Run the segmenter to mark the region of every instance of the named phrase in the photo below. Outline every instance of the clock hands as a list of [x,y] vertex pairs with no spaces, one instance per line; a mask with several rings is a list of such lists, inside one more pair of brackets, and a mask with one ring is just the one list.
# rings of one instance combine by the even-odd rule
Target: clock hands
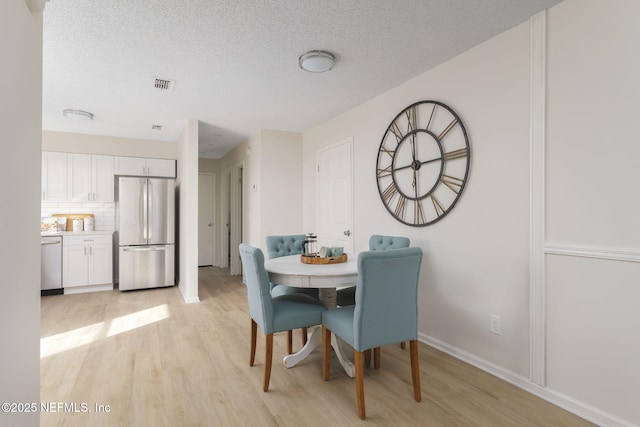
[[[416,165],[415,137],[415,133],[413,133],[412,136],[411,149],[412,147],[412,158],[413,160],[412,165]],[[417,196],[417,189],[416,184],[417,174],[417,170],[414,166],[413,171],[413,180],[412,185],[414,188],[415,193],[416,191],[416,198]]]
[[441,156],[436,158],[425,161],[420,161],[416,159],[413,160],[410,164],[396,168],[393,169],[394,172],[399,171],[404,169],[413,168],[414,170],[415,171],[419,169],[423,165],[437,161],[441,160],[444,158]]

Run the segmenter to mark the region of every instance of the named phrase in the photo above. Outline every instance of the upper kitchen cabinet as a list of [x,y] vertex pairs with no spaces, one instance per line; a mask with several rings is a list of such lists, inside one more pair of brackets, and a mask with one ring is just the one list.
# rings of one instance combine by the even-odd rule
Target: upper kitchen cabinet
[[176,178],[176,165],[175,160],[167,159],[135,158],[137,157],[115,157],[115,174],[118,175],[143,176]]
[[67,160],[68,162],[67,153],[57,152],[50,152],[42,151],[42,182],[41,186],[42,196],[42,201],[67,201]]
[[114,157],[105,155],[96,155],[68,153],[68,181],[69,185],[68,196],[68,201],[85,202],[114,202]]

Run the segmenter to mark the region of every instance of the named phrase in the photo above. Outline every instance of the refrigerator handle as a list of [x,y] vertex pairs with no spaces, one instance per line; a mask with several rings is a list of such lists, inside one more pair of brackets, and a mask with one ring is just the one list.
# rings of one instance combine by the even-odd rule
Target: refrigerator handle
[[143,185],[143,238],[148,240],[148,185],[146,181]]
[[[147,181],[148,188],[147,192],[148,196],[148,215],[153,215],[153,208],[154,210],[153,203],[153,195],[152,184],[150,180]],[[152,232],[153,227],[148,227],[147,236],[148,239],[153,239]],[[153,218],[148,218],[149,223],[153,223]]]
[[168,247],[164,246],[154,246],[150,247],[148,246],[144,246],[142,247],[131,247],[123,248],[122,251],[127,252],[147,252],[162,251],[166,251]]

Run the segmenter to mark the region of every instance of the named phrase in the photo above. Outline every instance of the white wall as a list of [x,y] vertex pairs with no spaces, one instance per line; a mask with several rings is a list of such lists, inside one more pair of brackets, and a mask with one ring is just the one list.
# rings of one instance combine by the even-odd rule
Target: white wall
[[[522,333],[528,326],[528,150],[529,134],[528,25],[524,24],[380,96],[304,135],[304,228],[315,228],[316,215],[313,166],[318,148],[352,135],[354,143],[355,242],[357,251],[366,250],[370,234],[400,235],[409,237],[414,245],[423,247],[425,254],[421,277],[419,330],[427,336],[492,362],[524,376],[528,376],[528,336]],[[375,169],[378,146],[385,130],[396,114],[406,106],[422,99],[439,100],[453,108],[460,116],[468,131],[471,147],[471,168],[468,184],[456,207],[442,220],[432,226],[421,228],[404,226],[391,217],[382,204],[377,190]],[[489,314],[502,316],[502,336],[488,333]]]
[[198,120],[188,120],[182,135],[178,143],[179,148],[178,159],[177,183],[178,189],[178,219],[179,223],[178,232],[178,284],[185,301],[189,303],[199,302],[198,289],[198,152]]
[[263,148],[262,137],[263,139],[262,131],[259,130],[256,134],[252,135],[247,142],[246,155],[244,162],[243,209],[243,242],[253,246],[260,247],[260,241],[262,222],[262,212],[265,207],[262,203],[263,197],[262,164]]
[[[419,331],[423,340],[516,383],[598,422],[614,425],[640,424],[639,387],[640,342],[637,338],[640,312],[635,306],[640,299],[639,280],[640,239],[637,189],[640,153],[633,121],[637,112],[639,56],[635,54],[640,37],[637,22],[640,3],[632,1],[568,0],[550,11],[548,20],[547,151],[547,246],[553,241],[602,249],[620,248],[636,263],[547,255],[547,286],[546,389],[529,382],[529,344],[530,86],[530,23],[524,23],[304,134],[303,161],[303,226],[308,230],[316,227],[315,159],[317,150],[352,135],[354,143],[355,250],[365,250],[370,234],[405,235],[424,250],[419,301],[420,310]],[[405,227],[388,214],[378,196],[375,175],[376,154],[382,135],[393,117],[406,106],[422,99],[440,100],[454,109],[463,120],[471,141],[471,169],[468,185],[454,210],[444,219],[426,228]],[[502,335],[489,334],[489,314],[502,316]]]
[[640,232],[638,184],[640,180],[640,145],[638,141],[638,113],[640,62],[638,51],[640,40],[640,2],[633,0],[600,1],[594,0],[567,0],[548,12],[547,167],[547,236],[548,248],[546,257],[547,319],[547,376],[549,388],[640,425],[640,309]]
[[[40,364],[39,352],[40,324],[40,238],[38,228],[39,221],[40,195],[42,68],[42,13],[32,14],[23,0],[8,0],[0,4],[0,54],[3,58],[0,73],[3,94],[0,100],[0,126],[3,136],[2,145],[4,153],[0,158],[0,178],[3,183],[1,197],[5,205],[0,214],[4,226],[2,238],[5,245],[0,262],[2,297],[0,301],[0,340],[2,347],[0,354],[0,402],[40,402],[39,380]],[[38,413],[11,414],[3,411],[0,415],[0,425],[38,426],[39,421]]]
[[[266,249],[266,235],[305,234],[302,225],[302,207],[300,203],[302,196],[301,162],[302,158],[302,134],[298,133],[269,130],[261,130],[261,160],[260,176],[256,190],[261,196],[261,204],[260,227],[257,239],[250,244]],[[253,188],[249,186],[248,191],[252,192]]]

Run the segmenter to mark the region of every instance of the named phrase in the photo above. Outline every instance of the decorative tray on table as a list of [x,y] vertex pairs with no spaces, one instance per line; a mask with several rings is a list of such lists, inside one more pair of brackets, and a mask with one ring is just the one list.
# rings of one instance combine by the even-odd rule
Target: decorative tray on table
[[347,253],[340,256],[332,257],[324,257],[309,255],[301,254],[301,262],[308,264],[330,264],[343,263],[347,261]]

